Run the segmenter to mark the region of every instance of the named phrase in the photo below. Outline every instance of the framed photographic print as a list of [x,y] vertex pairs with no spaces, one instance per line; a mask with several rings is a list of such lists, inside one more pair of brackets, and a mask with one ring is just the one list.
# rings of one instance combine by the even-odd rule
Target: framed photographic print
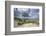
[[24,2],[12,1],[5,1],[5,33],[6,35],[10,35],[23,34],[29,34],[33,33],[31,34],[36,33],[43,33],[44,31],[44,9],[45,11],[44,6],[45,6],[44,3],[40,3],[32,2]]

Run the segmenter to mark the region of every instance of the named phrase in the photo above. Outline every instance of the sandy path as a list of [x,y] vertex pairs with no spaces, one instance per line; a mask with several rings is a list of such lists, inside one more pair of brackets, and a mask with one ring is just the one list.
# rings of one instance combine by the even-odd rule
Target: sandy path
[[28,24],[24,24],[16,27],[38,27],[38,25],[34,23],[35,24],[31,23],[26,23]]
[[34,23],[35,24],[31,23],[27,23],[29,24],[23,24],[22,26],[34,27],[38,26],[38,25]]

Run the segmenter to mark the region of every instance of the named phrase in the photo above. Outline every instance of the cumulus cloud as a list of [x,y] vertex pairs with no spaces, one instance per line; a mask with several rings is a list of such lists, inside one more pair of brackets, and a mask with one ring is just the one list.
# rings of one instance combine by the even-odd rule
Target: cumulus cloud
[[[18,16],[18,17],[23,18],[24,16],[25,18],[29,18],[29,19],[35,19],[35,18],[39,18],[39,9],[31,9],[31,8],[17,8],[17,10],[16,9],[14,10]],[[24,12],[26,15],[22,16]],[[28,16],[25,16],[28,15]],[[17,11],[17,12],[16,11]],[[14,14],[15,14],[15,13]]]

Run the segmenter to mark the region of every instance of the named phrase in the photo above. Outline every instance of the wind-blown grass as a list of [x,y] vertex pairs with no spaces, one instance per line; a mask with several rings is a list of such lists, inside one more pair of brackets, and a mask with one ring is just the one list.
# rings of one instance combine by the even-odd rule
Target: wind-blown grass
[[14,20],[18,23],[16,24],[21,25],[29,23],[34,23],[38,25],[39,25],[39,20],[35,19],[36,20],[32,19],[26,19],[14,18]]

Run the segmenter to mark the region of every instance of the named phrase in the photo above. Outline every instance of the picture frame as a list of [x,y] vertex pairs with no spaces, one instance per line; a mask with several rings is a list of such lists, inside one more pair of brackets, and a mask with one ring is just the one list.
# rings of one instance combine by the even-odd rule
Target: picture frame
[[[44,3],[36,3],[36,2],[18,2],[18,1],[5,1],[5,33],[6,35],[18,35],[18,34],[33,34],[33,33],[43,33],[45,30],[44,29],[46,28],[44,26],[45,25],[45,22],[44,22],[44,16],[45,16],[45,4]],[[28,27],[28,26],[32,26],[33,23],[33,27]],[[29,20],[33,20],[33,21],[29,21]],[[21,13],[21,14],[18,14],[18,13]],[[36,12],[35,14],[34,12]],[[24,13],[24,15],[22,15]],[[38,20],[36,21],[36,19]],[[35,22],[34,19],[35,19]],[[33,14],[31,15],[31,14]],[[33,18],[31,19],[31,18]],[[39,21],[37,22],[37,21]],[[17,22],[17,24],[16,23]],[[34,22],[32,23],[32,22]],[[22,24],[24,24],[22,25]],[[17,11],[18,11],[18,12]],[[28,12],[27,11],[28,11]],[[25,14],[26,14],[26,15]],[[28,15],[27,15],[28,14]],[[30,16],[30,17],[29,16]],[[37,23],[37,24],[36,23]],[[30,24],[30,25],[29,25]],[[20,30],[21,29],[21,30]]]

